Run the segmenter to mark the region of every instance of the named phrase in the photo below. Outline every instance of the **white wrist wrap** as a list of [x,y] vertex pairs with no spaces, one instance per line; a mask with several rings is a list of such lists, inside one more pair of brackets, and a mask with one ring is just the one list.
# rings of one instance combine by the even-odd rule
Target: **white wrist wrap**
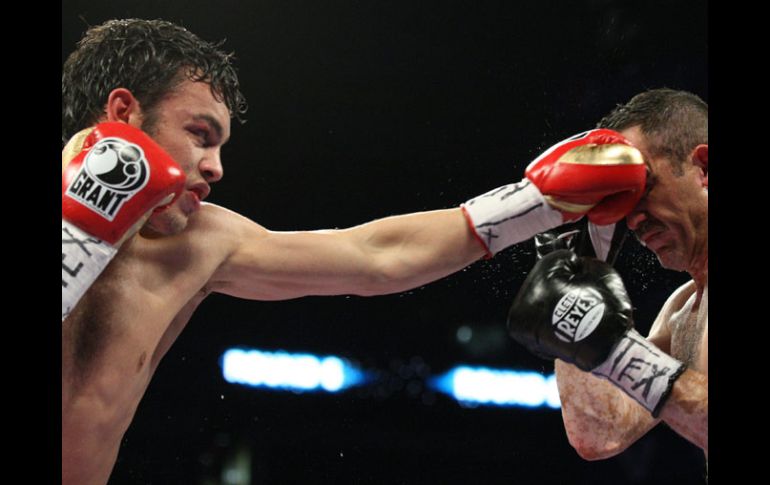
[[653,417],[657,417],[676,380],[686,367],[683,363],[663,352],[632,328],[622,338],[604,362],[591,372],[607,379],[620,388],[649,411]]
[[62,220],[62,321],[66,318],[83,295],[117,252],[117,248],[91,236],[66,221]]
[[493,255],[509,246],[529,239],[539,233],[558,227],[564,223],[561,213],[550,206],[537,188],[530,180],[525,179],[518,183],[505,185],[470,200],[461,206],[469,218],[476,234],[488,250],[489,255]]
[[589,222],[587,226],[590,239],[594,249],[597,258],[603,261],[607,261],[612,244],[612,242],[615,230],[615,224],[600,226]]

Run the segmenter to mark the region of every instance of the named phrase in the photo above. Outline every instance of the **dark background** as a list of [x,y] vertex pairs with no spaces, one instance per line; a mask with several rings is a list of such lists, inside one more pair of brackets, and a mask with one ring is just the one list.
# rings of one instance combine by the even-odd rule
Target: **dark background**
[[[88,25],[119,17],[161,18],[179,23],[206,40],[227,39],[224,48],[236,53],[242,88],[250,104],[246,125],[233,124],[233,138],[223,151],[225,176],[208,198],[276,231],[346,227],[389,215],[454,206],[489,189],[520,179],[526,164],[551,144],[591,127],[609,110],[644,89],[664,86],[692,91],[708,102],[707,7],[703,1],[457,2],[323,2],[275,0],[245,1],[64,1],[62,13],[62,63]],[[569,447],[558,410],[466,407],[420,386],[407,372],[424,364],[435,376],[460,363],[552,372],[552,365],[530,355],[506,337],[503,325],[509,304],[534,261],[532,244],[524,243],[441,281],[403,294],[378,297],[311,297],[288,302],[251,302],[215,295],[202,305],[161,365],[124,440],[110,484],[221,484],[221,470],[236,453],[246,450],[251,460],[252,483],[508,483],[569,484],[704,483],[703,454],[663,424],[614,459],[586,463]],[[224,349],[237,345],[345,356],[381,373],[379,384],[335,395],[264,392],[233,386],[223,381],[218,361]],[[637,326],[645,334],[664,300],[687,276],[660,269],[651,255],[631,240],[617,263],[635,305]],[[474,339],[464,346],[455,338],[458,327],[473,327]]]

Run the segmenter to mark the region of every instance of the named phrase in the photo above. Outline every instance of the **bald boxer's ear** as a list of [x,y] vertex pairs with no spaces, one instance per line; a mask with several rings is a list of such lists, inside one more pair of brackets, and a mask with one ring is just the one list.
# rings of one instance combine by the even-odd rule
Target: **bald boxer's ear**
[[136,126],[140,126],[141,122],[141,109],[138,101],[128,89],[124,88],[116,88],[109,93],[106,109],[107,121],[112,122],[124,122]]
[[702,144],[697,146],[693,151],[691,158],[694,165],[700,169],[701,173],[702,183],[704,187],[708,187],[708,145]]

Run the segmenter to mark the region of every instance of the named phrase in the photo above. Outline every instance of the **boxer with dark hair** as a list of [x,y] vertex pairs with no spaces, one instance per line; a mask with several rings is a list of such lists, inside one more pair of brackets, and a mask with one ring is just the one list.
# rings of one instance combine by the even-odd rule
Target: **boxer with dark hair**
[[311,295],[380,295],[408,290],[449,275],[481,258],[586,214],[594,223],[611,224],[626,215],[642,194],[646,176],[639,151],[613,130],[592,130],[557,144],[531,163],[523,180],[479,196],[456,208],[389,217],[344,230],[274,232],[224,208],[203,202],[224,171],[219,152],[230,136],[230,119],[241,115],[246,107],[229,56],[174,23],[133,19],[112,21],[91,29],[65,64],[62,82],[63,137],[71,137],[62,154],[62,480],[66,484],[105,484],[112,470],[121,441],[159,363],[201,302],[214,292],[255,300],[282,300]]

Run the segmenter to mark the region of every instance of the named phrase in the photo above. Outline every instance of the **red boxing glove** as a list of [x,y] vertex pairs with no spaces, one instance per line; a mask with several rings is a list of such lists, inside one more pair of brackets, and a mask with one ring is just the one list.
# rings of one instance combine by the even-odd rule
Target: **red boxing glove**
[[180,166],[144,132],[125,123],[108,122],[96,125],[85,139],[81,151],[62,171],[62,217],[90,235],[116,246],[139,229],[153,209],[170,204],[184,190],[185,176]]
[[639,201],[644,192],[646,177],[646,170],[641,153],[619,133],[606,129],[596,129],[582,133],[557,144],[530,163],[525,172],[526,177],[536,185],[550,206],[562,212],[565,222],[574,221],[586,214],[591,222],[598,225],[612,224],[626,216]]
[[572,137],[553,146],[528,165],[525,173],[526,177],[520,182],[503,186],[470,200],[461,206],[472,231],[485,248],[489,257],[509,246],[526,240],[538,234],[578,219],[587,214],[590,221],[597,225],[613,224],[630,212],[643,195],[646,179],[646,170],[641,153],[616,131],[596,129]]
[[144,132],[126,123],[100,123],[91,129],[80,131],[67,145],[62,154],[62,319],[66,318],[83,295],[115,255],[120,245],[139,230],[154,210],[163,210],[183,192],[186,178],[180,166]]

